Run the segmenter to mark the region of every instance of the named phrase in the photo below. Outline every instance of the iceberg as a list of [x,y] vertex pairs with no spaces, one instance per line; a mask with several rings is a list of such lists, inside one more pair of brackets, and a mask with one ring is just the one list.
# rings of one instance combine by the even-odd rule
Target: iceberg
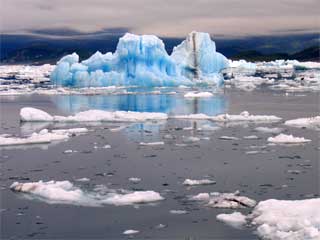
[[57,64],[50,77],[52,83],[57,86],[80,87],[102,87],[114,85],[119,86],[141,86],[146,87],[163,86],[193,85],[199,82],[204,82],[208,84],[215,84],[220,85],[223,79],[220,71],[228,66],[229,63],[226,57],[216,51],[215,43],[210,38],[209,33],[193,32],[188,35],[186,40],[176,47],[170,56],[166,51],[163,41],[154,35],[136,35],[128,33],[120,38],[115,53],[109,52],[105,54],[97,52],[87,59],[79,62],[79,56],[75,53],[63,57]]

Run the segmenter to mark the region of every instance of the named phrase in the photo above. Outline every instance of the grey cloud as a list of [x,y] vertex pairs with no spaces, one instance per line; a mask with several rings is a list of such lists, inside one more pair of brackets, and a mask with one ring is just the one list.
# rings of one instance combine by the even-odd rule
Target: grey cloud
[[304,32],[319,32],[319,0],[230,0],[156,0],[112,0],[52,0],[48,1],[40,0],[0,0],[2,7],[0,11],[1,17],[1,32],[10,33],[36,31],[43,29],[70,29],[83,32],[95,32],[110,28],[122,28],[129,29],[133,32],[143,34],[156,34],[160,36],[181,37],[193,30],[205,31],[214,35],[235,36],[272,34],[276,33],[295,32],[294,29],[299,29],[299,33]]

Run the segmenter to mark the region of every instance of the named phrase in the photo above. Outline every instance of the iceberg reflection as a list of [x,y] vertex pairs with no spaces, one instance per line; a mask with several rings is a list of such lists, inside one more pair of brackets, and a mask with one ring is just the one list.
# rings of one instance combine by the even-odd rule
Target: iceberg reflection
[[59,110],[67,114],[71,114],[90,109],[96,109],[112,111],[122,110],[123,111],[152,112],[161,112],[175,115],[180,114],[203,113],[209,115],[217,115],[225,112],[227,107],[227,101],[223,95],[218,95],[208,98],[201,98],[187,99],[179,94],[124,94],[122,95],[60,95],[52,96],[52,100],[56,105]]

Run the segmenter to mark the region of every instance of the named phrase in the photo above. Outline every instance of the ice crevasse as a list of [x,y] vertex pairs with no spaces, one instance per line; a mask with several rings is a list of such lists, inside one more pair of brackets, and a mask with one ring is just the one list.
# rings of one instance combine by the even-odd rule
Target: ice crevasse
[[97,52],[87,59],[79,62],[79,56],[75,53],[63,57],[57,64],[50,77],[53,84],[58,86],[81,87],[101,87],[113,85],[136,86],[144,86],[148,87],[157,86],[193,85],[199,83],[213,84],[220,85],[223,79],[220,73],[220,71],[228,66],[228,59],[216,51],[215,42],[211,40],[209,33],[195,32],[191,32],[183,42],[174,48],[171,56],[166,52],[164,42],[156,36],[152,35],[136,35],[128,33],[120,38],[115,53],[108,52],[104,54]]

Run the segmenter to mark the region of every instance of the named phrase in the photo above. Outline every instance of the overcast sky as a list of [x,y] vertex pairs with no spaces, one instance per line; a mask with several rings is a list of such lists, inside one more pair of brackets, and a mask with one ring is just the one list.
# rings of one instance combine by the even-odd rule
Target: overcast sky
[[227,37],[255,35],[265,35],[319,32],[320,22],[319,18],[320,0],[192,0],[76,0],[0,0],[1,33],[23,33],[46,29],[70,29],[83,32],[96,32],[104,29],[123,28],[128,28],[131,32],[139,34],[154,34],[164,37],[183,37],[189,32],[193,30],[209,32],[213,35]]

